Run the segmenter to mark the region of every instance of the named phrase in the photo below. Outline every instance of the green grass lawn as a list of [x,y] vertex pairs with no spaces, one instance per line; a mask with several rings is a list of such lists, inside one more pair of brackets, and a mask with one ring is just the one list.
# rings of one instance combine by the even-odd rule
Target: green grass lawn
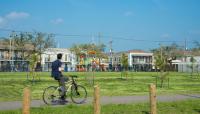
[[[99,85],[101,89],[101,96],[119,96],[130,95],[147,94],[149,93],[148,86],[151,83],[155,83],[155,76],[158,76],[159,74],[155,72],[129,72],[128,74],[128,78],[126,81],[125,76],[122,80],[121,77],[121,73],[119,72],[96,72],[95,75],[95,84],[99,84]],[[28,73],[22,72],[12,72],[8,73],[0,72],[0,101],[6,101],[21,100],[22,98],[22,94],[23,88],[29,86],[31,90],[32,94],[32,99],[41,99],[42,97],[43,90],[47,87],[51,85],[57,85],[57,82],[50,77],[50,73],[49,72],[45,72],[39,73],[40,75],[40,81],[32,82],[27,80],[26,75]],[[164,88],[157,88],[157,93],[160,94],[165,94],[188,93],[200,93],[200,79],[194,78],[190,78],[190,75],[186,73],[179,73],[173,72],[169,74],[170,80],[170,85],[169,89],[167,86],[167,82]],[[92,73],[78,72],[69,72],[63,74],[68,75],[78,75],[79,77],[77,80],[79,84],[81,84],[86,87],[86,88],[90,97],[93,93],[93,88],[91,84],[92,82]]]
[[[157,106],[157,113],[160,114],[199,114],[200,112],[200,99],[195,99],[197,100],[189,100],[176,102],[158,103]],[[115,104],[103,105],[101,108],[101,114],[149,114],[149,104],[147,103],[141,103],[137,104]],[[90,105],[81,106],[73,105],[65,105],[67,106],[55,107],[45,107],[35,108],[31,108],[31,114],[93,114],[93,107]],[[21,109],[17,110],[9,111],[0,111],[0,114],[21,114]]]

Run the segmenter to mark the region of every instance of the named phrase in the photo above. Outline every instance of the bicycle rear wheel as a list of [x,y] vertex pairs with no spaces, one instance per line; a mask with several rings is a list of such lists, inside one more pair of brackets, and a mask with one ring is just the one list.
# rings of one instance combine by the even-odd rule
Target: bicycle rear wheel
[[72,102],[77,103],[75,104],[80,104],[85,102],[87,97],[87,92],[85,88],[86,87],[84,87],[80,85],[72,85],[71,90],[71,98]]
[[59,91],[58,91],[56,86],[50,86],[44,90],[43,95],[43,100],[45,104],[50,105],[56,104],[56,103],[59,99],[60,96]]

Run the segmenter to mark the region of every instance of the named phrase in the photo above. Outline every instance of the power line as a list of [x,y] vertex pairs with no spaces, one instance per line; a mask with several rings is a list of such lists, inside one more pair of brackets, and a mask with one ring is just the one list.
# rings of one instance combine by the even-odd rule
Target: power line
[[183,41],[178,41],[172,40],[174,41],[170,40],[165,40],[167,41],[161,40],[144,40],[140,39],[142,40],[137,39],[124,37],[114,36],[105,36],[108,37],[112,37],[114,39],[127,40],[131,40],[129,41],[133,40],[131,41],[145,42],[173,42],[171,43],[176,42],[185,42]]
[[[69,35],[57,33],[48,33],[44,32],[44,33],[49,34],[56,35],[54,36],[59,36],[72,37],[91,37],[91,35],[76,35],[70,34],[72,35],[67,34]],[[23,31],[19,30],[7,29],[0,28],[0,31],[15,32],[24,33],[37,33],[37,32]]]
[[[120,36],[113,36],[105,35],[102,37],[101,35],[101,38],[105,38],[103,39],[107,38],[105,39],[110,38],[120,40],[134,41],[139,42],[151,42],[162,43],[166,42],[167,43],[183,43],[186,41],[182,40],[184,41],[178,40],[180,41],[176,40],[178,41],[174,40],[149,40],[137,39],[129,37],[128,39],[128,37]],[[80,35],[76,34],[78,35],[72,34],[68,34],[52,33],[45,33],[47,34],[51,34],[55,36],[61,36],[69,38],[77,38],[82,37],[80,38],[85,37],[90,37],[88,38],[95,37],[99,37],[99,33],[98,35]],[[0,31],[15,32],[17,32],[24,33],[22,32],[27,33],[37,33],[35,32],[31,32],[16,30],[10,29],[6,29],[0,28]],[[187,41],[187,43],[193,43],[193,41]]]

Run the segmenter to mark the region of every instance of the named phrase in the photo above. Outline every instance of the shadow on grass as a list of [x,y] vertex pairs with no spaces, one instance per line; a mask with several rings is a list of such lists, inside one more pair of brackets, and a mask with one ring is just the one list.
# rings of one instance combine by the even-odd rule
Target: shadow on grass
[[142,111],[142,114],[151,114],[147,111]]
[[122,78],[115,78],[118,80],[124,80],[125,81],[130,79]]
[[199,113],[200,113],[200,109],[194,109],[194,111],[198,112]]

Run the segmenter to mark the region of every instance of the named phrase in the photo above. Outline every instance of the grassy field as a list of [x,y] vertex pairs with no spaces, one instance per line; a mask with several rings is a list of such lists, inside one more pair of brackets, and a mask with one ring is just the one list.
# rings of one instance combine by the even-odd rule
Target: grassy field
[[[200,112],[200,100],[198,99],[196,100],[190,100],[175,102],[162,103],[158,103],[157,112],[159,114],[199,114]],[[138,104],[115,104],[105,105],[101,107],[101,114],[149,114],[149,104],[147,103],[142,103]],[[93,112],[93,107],[89,105],[84,106],[70,105],[65,105],[67,106],[57,107],[50,107],[32,108],[31,110],[31,114],[92,114]],[[21,110],[14,110],[12,111],[0,111],[0,114],[21,114]]]
[[[121,73],[119,72],[97,72],[93,75],[95,75],[95,84],[99,84],[99,85],[101,89],[101,96],[117,96],[143,94],[148,94],[148,85],[151,83],[155,83],[155,76],[158,76],[159,74],[155,72],[129,72],[128,74],[128,78],[126,81],[125,76],[122,80],[121,77]],[[32,99],[41,99],[42,97],[43,90],[47,87],[51,85],[57,85],[57,82],[52,79],[49,72],[45,72],[39,73],[40,77],[40,81],[36,80],[37,81],[33,83],[32,81],[28,80],[27,79],[27,73],[23,72],[12,72],[10,73],[0,72],[0,101],[6,101],[21,100],[22,98],[22,94],[23,88],[29,86],[31,90],[32,94]],[[173,72],[169,74],[170,81],[170,85],[169,89],[167,86],[167,82],[164,88],[157,88],[157,93],[160,94],[165,94],[188,93],[200,93],[200,79],[196,78],[191,78],[189,74],[185,73],[177,73]],[[92,73],[78,72],[68,72],[70,73],[65,73],[65,75],[78,75],[79,77],[77,80],[79,84],[81,84],[85,86],[89,94],[89,96],[92,96],[93,90],[92,83],[91,85],[92,79]]]

